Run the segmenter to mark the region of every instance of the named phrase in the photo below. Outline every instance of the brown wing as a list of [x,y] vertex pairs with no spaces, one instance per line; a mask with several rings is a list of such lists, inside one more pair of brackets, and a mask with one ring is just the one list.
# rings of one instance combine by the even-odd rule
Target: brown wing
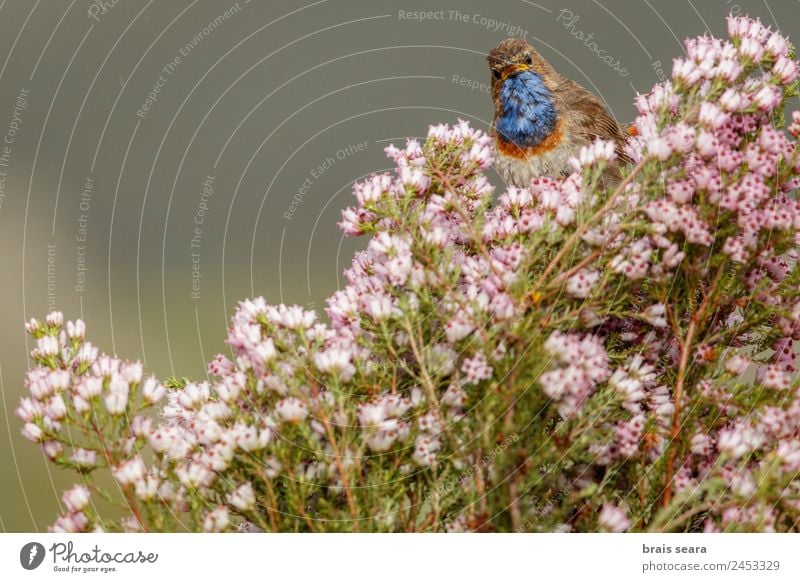
[[589,141],[593,141],[597,138],[612,140],[616,143],[616,153],[621,164],[626,164],[631,162],[624,148],[629,135],[608,112],[600,99],[573,81],[562,77],[557,88],[557,102],[562,108],[562,115],[571,122],[570,124],[575,132],[584,137]]

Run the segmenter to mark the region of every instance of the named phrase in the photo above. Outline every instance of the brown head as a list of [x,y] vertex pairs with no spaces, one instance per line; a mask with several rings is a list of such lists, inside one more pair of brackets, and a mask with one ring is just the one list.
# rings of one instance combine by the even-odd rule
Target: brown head
[[558,83],[557,74],[549,63],[528,43],[524,40],[519,38],[510,38],[503,41],[488,53],[487,59],[491,74],[492,97],[497,109],[499,105],[499,93],[503,82],[511,76],[527,70],[532,71],[540,75],[549,89],[554,90]]

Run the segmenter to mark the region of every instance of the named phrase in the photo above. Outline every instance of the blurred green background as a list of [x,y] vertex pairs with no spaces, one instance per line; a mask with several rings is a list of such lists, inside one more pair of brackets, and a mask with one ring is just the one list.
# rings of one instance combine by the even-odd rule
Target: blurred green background
[[207,360],[223,349],[227,322],[238,300],[251,296],[318,308],[341,283],[341,273],[363,241],[343,238],[336,226],[340,210],[351,203],[351,182],[389,165],[382,150],[389,142],[426,134],[428,124],[464,118],[485,129],[491,117],[484,53],[508,35],[526,37],[562,72],[599,94],[622,122],[633,120],[633,96],[667,75],[685,36],[724,32],[728,12],[756,14],[773,27],[785,28],[800,21],[800,3],[771,1],[687,0],[460,1],[116,0],[0,0],[0,134],[12,143],[0,143],[0,406],[4,426],[0,431],[0,531],[41,531],[54,520],[69,476],[49,466],[37,447],[19,437],[20,423],[13,413],[21,394],[30,344],[22,323],[56,308],[87,321],[90,340],[107,352],[143,361],[150,373],[203,377]]

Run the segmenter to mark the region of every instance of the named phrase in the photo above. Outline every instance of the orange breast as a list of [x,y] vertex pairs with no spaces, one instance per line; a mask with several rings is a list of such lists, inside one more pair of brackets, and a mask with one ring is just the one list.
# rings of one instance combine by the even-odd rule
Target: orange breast
[[520,159],[541,155],[556,148],[563,140],[562,122],[560,120],[554,129],[546,138],[536,145],[525,147],[521,147],[509,141],[506,141],[497,136],[496,141],[498,151],[503,155]]

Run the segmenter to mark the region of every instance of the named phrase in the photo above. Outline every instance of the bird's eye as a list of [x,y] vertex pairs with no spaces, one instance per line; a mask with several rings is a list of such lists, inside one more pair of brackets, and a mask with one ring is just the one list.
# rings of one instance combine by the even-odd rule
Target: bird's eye
[[501,78],[501,74],[499,70],[497,69],[493,69],[492,72],[495,79],[499,79]]
[[525,62],[527,65],[531,65],[532,63],[532,59],[531,55],[526,53],[524,58]]

